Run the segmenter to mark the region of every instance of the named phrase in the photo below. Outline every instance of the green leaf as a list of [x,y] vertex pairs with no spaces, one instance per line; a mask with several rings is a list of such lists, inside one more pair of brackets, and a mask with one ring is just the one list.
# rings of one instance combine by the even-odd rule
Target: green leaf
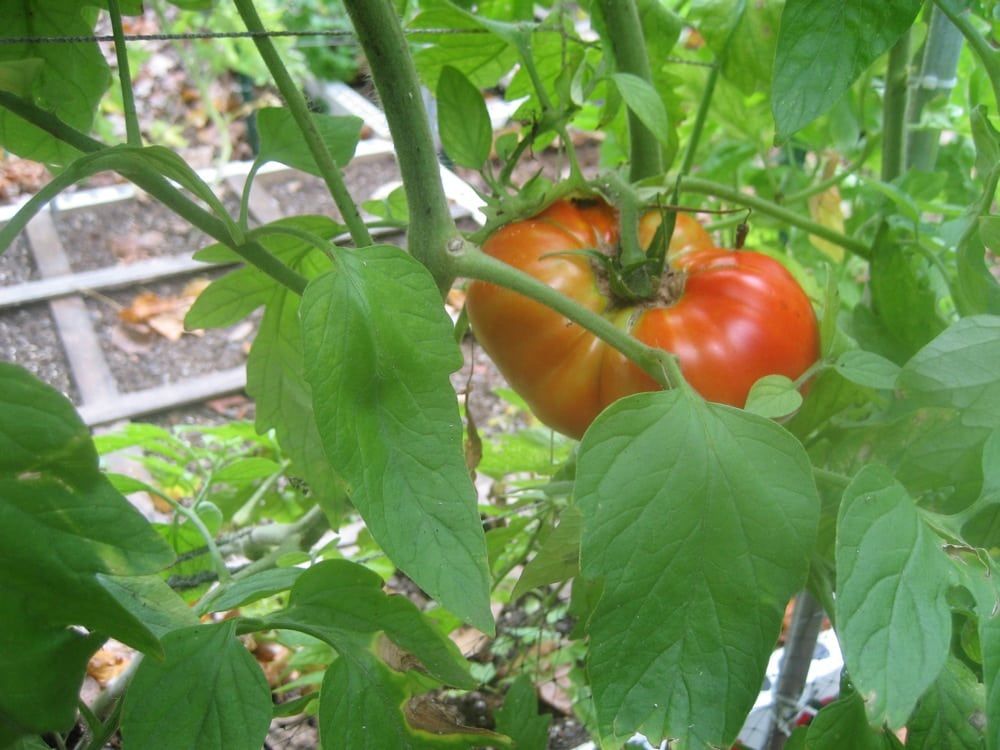
[[212,596],[205,603],[205,611],[211,612],[224,611],[238,608],[267,597],[273,596],[292,587],[303,572],[300,568],[292,567],[290,568],[277,568],[261,571],[251,576],[220,587],[214,591]]
[[[25,737],[15,742],[8,750],[50,750],[49,745],[43,741],[40,737]],[[0,734],[0,742],[3,742],[3,736]]]
[[181,597],[168,586],[160,576],[136,576],[126,577],[97,574],[98,581],[115,599],[119,604],[127,610],[159,639],[172,631],[198,624],[198,618]]
[[782,142],[831,108],[865,70],[909,29],[922,5],[922,0],[893,0],[889,2],[868,2],[864,0],[788,0],[782,13],[775,57],[772,96],[772,109],[777,127],[777,141]]
[[931,282],[932,269],[924,258],[904,245],[894,242],[890,231],[881,231],[875,243],[871,265],[871,279],[872,309],[885,334],[894,345],[894,351],[901,353],[904,360],[926,344],[945,328],[946,324],[939,312],[938,296]]
[[302,337],[313,344],[305,351],[306,375],[312,389],[316,420],[328,458],[349,484],[351,499],[387,556],[444,606],[482,630],[492,632],[493,622],[489,607],[489,582],[484,537],[476,503],[476,494],[464,462],[461,421],[449,374],[461,367],[461,354],[452,337],[452,327],[430,273],[415,259],[395,246],[376,246],[360,251],[340,251],[336,270],[311,282],[302,299]]
[[864,702],[859,694],[852,690],[821,710],[810,724],[803,747],[808,750],[884,750],[892,747],[883,733],[875,730],[869,725],[865,712]]
[[[225,327],[240,321],[261,306],[271,301],[282,288],[269,276],[252,266],[245,266],[212,281],[197,298],[185,317],[185,325],[188,329]],[[297,270],[316,268],[328,264],[321,252],[297,236],[270,232],[262,234],[259,229],[250,231],[250,236],[285,263]],[[288,228],[306,231],[324,239],[332,239],[345,229],[342,225],[328,217],[315,215],[300,215],[275,221],[266,225],[266,229]],[[233,263],[243,260],[230,248],[220,243],[214,243],[199,250],[193,257],[197,260],[213,263]]]
[[162,662],[144,659],[124,697],[121,727],[125,747],[146,747],[167,750],[197,748],[207,750],[258,750],[264,743],[271,717],[270,691],[261,668],[236,635],[236,620],[201,625],[176,631],[163,638],[165,658]]
[[470,688],[476,683],[456,646],[407,597],[386,595],[381,578],[363,566],[340,559],[318,563],[303,573],[292,588],[288,607],[266,618],[266,626],[304,632],[332,645],[340,656],[327,671],[320,698],[320,731],[324,747],[344,747],[377,750],[388,748],[411,750],[508,744],[497,734],[459,727],[433,711],[433,704],[413,694],[429,687],[423,673],[446,684]]
[[225,206],[215,192],[179,154],[167,148],[159,146],[150,146],[139,148],[124,146],[114,147],[126,163],[125,168],[120,171],[129,175],[128,162],[132,161],[145,167],[153,169],[162,175],[176,182],[201,200],[232,230],[234,235],[239,236],[236,225]]
[[[276,220],[249,232],[249,237],[257,241],[284,262],[300,271],[308,271],[315,263],[317,259],[329,265],[324,256],[314,245],[297,235],[273,231],[280,228],[290,228],[305,231],[328,240],[346,231],[345,226],[324,215],[303,214]],[[242,262],[242,258],[231,248],[221,243],[213,243],[197,251],[194,255],[194,259],[208,263],[233,263]],[[277,288],[278,283],[262,272],[256,271]]]
[[19,474],[51,473],[67,482],[98,477],[98,456],[87,428],[68,399],[53,388],[47,386],[21,367],[7,362],[0,362],[0,477],[13,477]]
[[[484,27],[474,19],[443,3],[436,2],[433,7],[417,15],[410,24],[408,37],[413,43],[426,45],[414,53],[414,61],[421,77],[429,89],[436,90],[441,72],[445,66],[453,66],[462,72],[474,86],[482,88],[494,85],[515,66],[518,60],[517,51],[502,38],[493,33],[483,33]],[[442,35],[431,32],[424,34],[419,33],[420,29],[438,29],[450,28],[457,32]]]
[[281,466],[273,460],[261,457],[242,458],[225,465],[217,471],[212,474],[212,482],[226,482],[240,484],[271,476],[281,471]]
[[1000,317],[983,315],[962,319],[951,326],[916,354],[903,368],[898,380],[898,386],[912,399],[921,404],[949,406],[961,410],[963,423],[969,426],[1000,427],[1000,371],[995,364],[1000,361]]
[[266,303],[273,296],[274,280],[260,273],[256,268],[247,267],[238,269],[212,281],[199,295],[185,316],[184,323],[188,330],[196,329],[223,328],[235,324]]
[[443,683],[472,689],[476,684],[469,675],[468,665],[453,642],[439,631],[407,597],[385,594],[381,577],[363,566],[344,560],[327,560],[309,568],[297,580],[291,591],[288,607],[266,618],[270,627],[299,630],[329,643],[344,657],[362,648],[367,649],[372,637],[381,632],[406,654],[397,651],[399,664],[394,665],[401,672],[407,668],[418,667]]
[[498,478],[511,473],[528,472],[545,475],[552,475],[568,457],[571,449],[571,441],[544,428],[526,428],[514,433],[501,433],[483,442],[483,457],[476,470],[490,477]]
[[547,538],[537,553],[525,567],[511,595],[511,600],[516,600],[528,592],[540,586],[568,580],[576,576],[579,570],[580,545],[583,526],[583,516],[574,504],[561,513],[559,524]]
[[[283,108],[267,107],[257,111],[257,120],[260,136],[260,150],[258,156],[259,161],[276,161],[319,177],[323,176],[290,110]],[[353,116],[337,116],[313,114],[312,118],[328,151],[337,165],[342,167],[348,163],[354,155],[363,122],[360,118]]]
[[457,165],[479,170],[488,158],[492,141],[492,127],[484,99],[480,91],[456,68],[450,65],[443,68],[439,77],[436,92],[438,108],[438,126],[442,145],[446,153]]
[[299,297],[282,288],[275,290],[269,302],[247,361],[247,393],[254,399],[256,406],[256,427],[262,433],[274,428],[283,451],[292,461],[291,473],[300,475],[308,484],[312,493],[328,514],[337,509],[344,494],[339,479],[331,468],[325,454],[313,411],[311,390],[305,380],[302,338],[299,325]]
[[980,495],[972,505],[966,509],[953,520],[960,528],[959,536],[974,546],[989,549],[1000,545],[1000,431],[994,431],[986,440],[982,450],[982,483]]
[[534,685],[527,674],[521,674],[510,686],[504,698],[503,706],[495,713],[497,731],[509,736],[514,742],[516,750],[545,750],[548,746],[548,728],[552,717],[548,714],[538,715],[538,702]]
[[951,614],[945,597],[950,581],[948,562],[937,538],[920,517],[912,499],[885,467],[873,464],[862,470],[845,490],[839,513],[836,558],[838,582],[837,601],[837,626],[848,671],[864,699],[866,710],[873,724],[886,723],[897,730],[904,725],[919,698],[940,674],[947,656],[951,635]]
[[992,750],[1000,747],[1000,700],[1000,582],[1000,570],[993,559],[980,553],[956,551],[952,559],[954,573],[961,583],[974,597],[978,628],[979,649],[982,667],[982,678],[986,693],[986,747]]
[[29,98],[33,84],[45,67],[45,61],[39,58],[28,58],[21,60],[11,60],[4,62],[0,62],[0,90],[12,93],[22,98]]
[[[111,82],[110,71],[97,43],[88,41],[58,44],[32,43],[0,44],[0,63],[16,62],[31,59],[40,61],[42,67],[33,78],[29,99],[70,126],[84,132],[90,132],[101,99]],[[81,9],[80,4],[59,0],[34,0],[30,2],[5,3],[1,37],[91,36],[99,13],[96,8]],[[21,157],[51,164],[65,165],[78,156],[78,151],[5,109],[0,107],[0,146]]]
[[[1000,284],[985,263],[986,248],[982,231],[984,224],[977,222],[977,226],[963,237],[956,250],[956,261],[957,269],[955,302],[961,314],[967,316],[985,313],[1000,315]],[[998,217],[982,217],[985,219]]]
[[[312,396],[304,375],[303,346],[298,317],[299,297],[271,281],[272,291],[247,361],[247,391],[256,403],[256,428],[261,435],[274,428],[283,452],[292,462],[290,473],[300,476],[308,483],[312,494],[331,518],[341,510],[343,490],[325,455],[312,411]],[[288,265],[308,278],[314,278],[330,268],[329,259],[319,250],[295,236],[270,234],[260,237],[262,244]],[[340,225],[324,216],[299,216],[281,221],[328,239],[337,234]],[[220,246],[210,246],[197,254],[198,259],[211,260],[226,259],[231,251]]]
[[404,185],[400,185],[394,189],[383,200],[374,199],[363,202],[362,207],[365,211],[388,221],[393,221],[405,226],[409,221],[409,208]]
[[1000,161],[1000,134],[989,120],[988,112],[985,106],[980,105],[973,108],[969,116],[971,131],[976,149],[976,170],[981,178],[988,176]]
[[862,386],[882,390],[890,390],[894,388],[901,368],[893,362],[875,353],[863,350],[850,350],[841,354],[834,366],[838,373],[847,380]]
[[133,178],[139,175],[148,177],[153,172],[164,175],[177,182],[200,198],[228,228],[233,236],[240,236],[242,232],[229,215],[225,207],[213,191],[181,157],[168,149],[156,146],[138,148],[127,145],[117,145],[78,157],[31,198],[0,231],[0,252],[7,248],[32,217],[40,211],[61,191],[86,178],[104,171],[115,171],[126,177]]
[[669,145],[669,137],[670,127],[666,109],[661,98],[652,84],[635,75],[627,73],[615,73],[611,77],[627,106],[652,133],[665,145]]
[[338,659],[327,671],[321,690],[319,715],[320,735],[324,747],[364,750],[457,750],[461,748],[510,747],[510,742],[501,735],[485,730],[459,726],[428,697],[409,698],[403,676],[391,671],[386,665],[367,652],[358,652],[349,658]]
[[710,48],[721,64],[723,76],[747,95],[759,90],[767,90],[771,87],[772,70],[783,1],[779,0],[736,0],[693,0],[690,13]]
[[996,254],[1000,254],[1000,216],[983,216],[979,218],[979,234],[982,241],[986,247]]
[[580,562],[584,582],[604,585],[587,625],[591,643],[588,669],[600,733],[608,741],[639,731],[656,742],[665,735],[695,746],[731,744],[757,697],[764,671],[780,630],[785,604],[805,581],[809,555],[816,538],[820,505],[808,459],[801,445],[779,425],[743,411],[705,402],[683,389],[628,397],[609,407],[585,434],[580,448],[576,484],[577,503],[585,518]]
[[76,719],[78,697],[90,657],[103,643],[104,635],[86,635],[62,625],[54,625],[39,617],[31,594],[5,589],[0,605],[0,631],[4,648],[0,649],[0,744],[8,737],[71,729]]
[[796,388],[794,382],[785,376],[777,375],[768,375],[756,381],[748,394],[745,410],[749,412],[765,418],[779,418],[794,413],[801,405],[803,401],[801,394]]
[[920,700],[916,710],[907,725],[907,748],[918,750],[961,750],[984,747],[985,705],[985,689],[968,667],[953,656],[949,658],[940,676]]
[[97,454],[88,432],[66,398],[16,365],[0,362],[0,547],[6,551],[0,560],[0,576],[7,590],[30,597],[34,615],[50,625],[80,625],[103,632],[139,649],[159,653],[159,644],[153,634],[110,596],[97,579],[97,574],[128,576],[151,574],[170,564],[174,556],[141,515],[97,470]]

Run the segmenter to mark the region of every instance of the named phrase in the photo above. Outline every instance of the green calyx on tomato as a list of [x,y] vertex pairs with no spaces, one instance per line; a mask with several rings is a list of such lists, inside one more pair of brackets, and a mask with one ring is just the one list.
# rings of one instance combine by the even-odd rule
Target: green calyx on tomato
[[[618,215],[604,200],[560,200],[532,218],[508,224],[491,235],[483,245],[483,251],[539,279],[590,310],[603,315],[647,345],[675,353],[686,381],[707,400],[743,407],[751,386],[760,378],[775,373],[796,379],[819,358],[819,331],[810,300],[789,272],[777,260],[753,251],[719,249],[696,219],[678,213],[668,252],[669,267],[655,299],[625,305],[614,298],[602,267],[583,251],[615,248],[619,238]],[[650,377],[618,351],[552,309],[505,288],[479,281],[469,285],[466,308],[475,336],[509,382],[544,424],[578,439],[602,410],[620,397],[660,388]],[[647,247],[661,222],[658,211],[643,215],[639,228],[640,242]]]

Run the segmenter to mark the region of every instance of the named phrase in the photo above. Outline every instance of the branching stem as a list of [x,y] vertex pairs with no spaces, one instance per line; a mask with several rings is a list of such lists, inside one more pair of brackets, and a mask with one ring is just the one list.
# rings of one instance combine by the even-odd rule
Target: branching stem
[[409,250],[432,274],[442,294],[446,293],[453,281],[446,249],[449,241],[458,238],[459,234],[449,210],[441,180],[440,169],[415,67],[393,3],[389,0],[345,0],[344,4],[366,56],[389,125],[408,202],[411,221],[408,237]]
[[[635,0],[600,0],[600,6],[617,68],[621,72],[637,76],[647,82],[653,83],[646,46]],[[630,108],[628,114],[630,142],[630,179],[634,182],[659,174],[663,171],[662,151],[657,137]]]
[[684,191],[714,196],[730,202],[745,206],[799,228],[842,247],[863,259],[869,259],[871,255],[871,248],[863,242],[834,231],[770,201],[740,191],[722,184],[694,177],[686,177],[681,179],[681,190]]
[[290,75],[272,41],[268,36],[252,0],[234,0],[236,7],[248,30],[257,33],[254,37],[254,42],[300,130],[326,184],[351,234],[354,243],[359,247],[371,246],[371,237],[347,188],[340,169],[327,148],[313,119],[304,96]]

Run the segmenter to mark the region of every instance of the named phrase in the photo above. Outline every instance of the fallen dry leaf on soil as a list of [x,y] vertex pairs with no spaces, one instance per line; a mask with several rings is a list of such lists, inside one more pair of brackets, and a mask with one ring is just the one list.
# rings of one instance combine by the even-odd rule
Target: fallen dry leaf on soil
[[171,341],[178,341],[185,332],[184,317],[197,297],[209,284],[208,279],[196,279],[189,283],[178,296],[161,296],[153,292],[143,292],[136,296],[128,306],[119,311],[118,316],[123,323],[142,329],[152,330]]
[[127,667],[131,659],[132,653],[120,644],[110,643],[97,651],[90,659],[87,665],[87,674],[95,679],[102,687],[106,685]]

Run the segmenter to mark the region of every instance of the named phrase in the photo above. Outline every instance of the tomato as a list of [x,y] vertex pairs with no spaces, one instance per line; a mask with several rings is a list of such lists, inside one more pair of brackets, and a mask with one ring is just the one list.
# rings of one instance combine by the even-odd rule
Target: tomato
[[[610,249],[618,242],[617,212],[601,201],[559,201],[535,217],[503,226],[484,243],[483,251],[531,275],[611,321],[645,343],[677,354],[684,377],[705,399],[742,407],[754,382],[765,375],[780,374],[795,379],[819,357],[819,332],[812,306],[798,283],[778,261],[753,251],[732,251],[715,248],[708,233],[693,218],[679,213],[668,254],[672,271],[666,285],[683,289],[672,301],[623,306],[611,299],[592,258],[572,252],[587,248]],[[467,311],[475,336],[509,382],[544,424],[577,439],[605,407],[622,396],[658,389],[658,385],[636,365],[595,336],[548,307],[497,285],[476,281],[467,290]],[[648,243],[660,218],[654,214],[640,222],[640,238]]]

